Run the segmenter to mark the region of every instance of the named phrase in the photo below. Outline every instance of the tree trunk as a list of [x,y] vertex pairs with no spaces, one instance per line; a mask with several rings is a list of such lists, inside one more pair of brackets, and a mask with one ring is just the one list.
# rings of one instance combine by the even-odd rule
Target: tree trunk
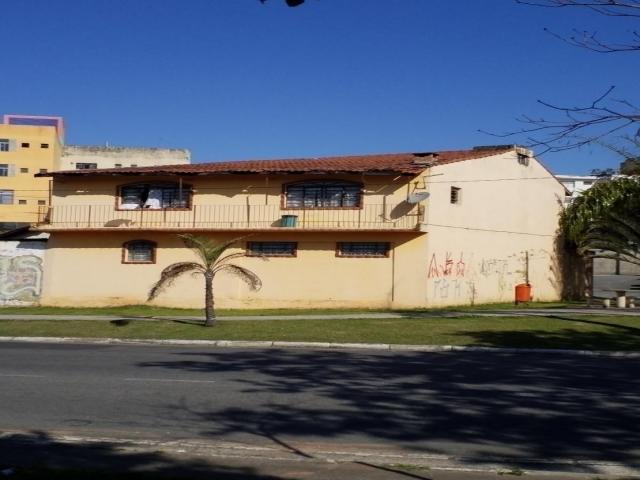
[[211,327],[215,325],[216,320],[214,308],[213,287],[213,281],[214,275],[212,271],[207,271],[204,276],[205,278],[205,321],[204,326]]

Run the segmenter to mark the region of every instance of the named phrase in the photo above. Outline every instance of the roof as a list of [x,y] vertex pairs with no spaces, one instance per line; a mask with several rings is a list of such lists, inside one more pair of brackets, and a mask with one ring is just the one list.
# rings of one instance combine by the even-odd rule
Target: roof
[[39,177],[132,175],[199,175],[222,174],[288,174],[311,173],[383,173],[407,175],[415,175],[432,166],[491,156],[504,153],[515,148],[513,145],[478,147],[468,150],[441,151],[435,152],[384,154],[269,160],[252,160],[156,166],[73,170],[49,172],[35,175]]

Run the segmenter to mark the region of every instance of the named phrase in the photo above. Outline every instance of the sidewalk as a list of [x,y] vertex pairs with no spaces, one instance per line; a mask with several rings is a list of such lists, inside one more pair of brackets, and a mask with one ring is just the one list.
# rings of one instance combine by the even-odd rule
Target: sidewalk
[[[296,320],[368,319],[434,318],[489,317],[538,316],[585,315],[609,315],[640,316],[640,308],[631,309],[601,308],[584,308],[515,309],[484,310],[468,311],[400,312],[375,312],[365,313],[284,315],[266,315],[218,316],[216,320],[227,321]],[[147,316],[103,315],[17,314],[0,314],[0,320],[82,320],[105,321],[132,320],[167,320],[202,321],[205,316]]]

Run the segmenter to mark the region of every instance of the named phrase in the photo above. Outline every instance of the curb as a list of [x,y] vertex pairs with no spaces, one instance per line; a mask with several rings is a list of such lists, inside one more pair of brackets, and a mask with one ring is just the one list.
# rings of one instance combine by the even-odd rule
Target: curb
[[401,352],[474,352],[552,354],[628,358],[640,358],[640,351],[610,351],[559,349],[467,346],[435,345],[377,344],[354,343],[308,342],[264,341],[220,340],[189,340],[171,339],[165,340],[143,339],[93,338],[71,337],[36,337],[15,336],[11,337],[0,337],[0,342],[37,343],[62,344],[66,343],[114,345],[153,345],[182,346],[186,345],[235,348],[283,348],[353,350],[352,349]]

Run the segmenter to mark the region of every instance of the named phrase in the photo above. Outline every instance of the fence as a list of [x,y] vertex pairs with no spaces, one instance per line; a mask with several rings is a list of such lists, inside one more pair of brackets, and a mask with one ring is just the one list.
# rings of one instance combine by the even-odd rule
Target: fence
[[368,205],[355,209],[281,209],[279,205],[194,205],[189,209],[150,209],[118,210],[112,205],[64,205],[40,208],[38,226],[45,230],[62,229],[102,229],[109,228],[134,229],[192,229],[235,230],[285,228],[291,229],[384,230],[400,229],[405,230],[416,229],[422,220],[420,207],[413,204],[402,203],[395,205],[386,204]]

